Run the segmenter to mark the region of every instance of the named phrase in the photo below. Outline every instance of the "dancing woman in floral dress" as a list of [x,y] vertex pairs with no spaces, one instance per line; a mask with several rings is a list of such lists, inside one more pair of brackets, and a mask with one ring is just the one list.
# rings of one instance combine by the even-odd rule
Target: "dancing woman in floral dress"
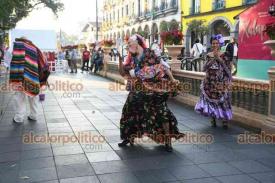
[[204,67],[204,72],[205,70],[206,75],[201,85],[201,94],[200,99],[196,105],[195,110],[203,115],[211,117],[212,119],[211,123],[213,127],[216,127],[216,120],[219,119],[223,121],[223,127],[227,129],[228,127],[228,121],[232,119],[231,94],[229,90],[231,87],[232,80],[230,59],[224,54],[220,52],[220,46],[219,37],[215,36],[211,38],[212,49],[213,51],[207,54],[207,61]]
[[[179,82],[173,78],[169,65],[162,60],[151,50],[146,47],[144,39],[138,35],[134,35],[128,40],[129,54],[126,60],[122,64],[122,59],[120,58],[119,66],[120,74],[128,79],[127,89],[130,91],[122,112],[122,116],[120,122],[120,129],[122,142],[117,145],[121,146],[125,146],[129,143],[134,144],[134,138],[139,138],[145,135],[150,137],[157,142],[164,143],[167,151],[172,151],[171,136],[178,138],[184,136],[179,131],[177,127],[177,121],[175,117],[168,107],[167,102],[169,95],[176,92],[171,90],[159,87],[155,91],[153,86],[156,86],[160,83],[166,83],[166,86],[174,85]],[[163,137],[165,138],[158,138]]]

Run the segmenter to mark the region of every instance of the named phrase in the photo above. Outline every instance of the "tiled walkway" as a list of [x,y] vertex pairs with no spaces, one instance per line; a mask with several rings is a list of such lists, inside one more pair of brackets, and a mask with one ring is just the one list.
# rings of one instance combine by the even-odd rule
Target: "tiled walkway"
[[[193,133],[210,134],[214,135],[214,143],[209,145],[174,143],[174,153],[165,152],[163,147],[149,142],[144,139],[133,147],[120,148],[116,145],[120,141],[119,134],[119,122],[122,108],[128,93],[124,91],[111,91],[118,85],[106,79],[86,74],[76,75],[56,75],[51,77],[51,83],[57,83],[54,87],[60,87],[60,82],[69,82],[70,87],[78,84],[79,92],[67,92],[54,90],[46,92],[46,100],[40,104],[39,120],[35,122],[27,121],[22,125],[16,125],[11,122],[14,112],[12,98],[12,93],[7,93],[5,97],[7,106],[0,122],[0,183],[36,182],[53,183],[90,183],[144,183],[165,182],[212,183],[220,182],[227,183],[251,183],[258,182],[275,183],[275,147],[271,145],[241,145],[237,143],[237,135],[246,131],[236,126],[231,126],[229,130],[224,130],[219,126],[215,129],[211,128],[207,119],[197,114],[190,108],[171,101],[170,106],[179,121],[179,128],[189,134]],[[36,143],[31,144],[23,143],[22,135],[26,141],[31,132],[38,137],[44,137],[50,134],[52,139],[57,138],[71,138],[72,142],[63,144],[58,143]],[[91,143],[84,142],[84,134],[89,135],[93,138]],[[78,139],[72,138],[78,135]],[[43,141],[43,138],[37,139]]]

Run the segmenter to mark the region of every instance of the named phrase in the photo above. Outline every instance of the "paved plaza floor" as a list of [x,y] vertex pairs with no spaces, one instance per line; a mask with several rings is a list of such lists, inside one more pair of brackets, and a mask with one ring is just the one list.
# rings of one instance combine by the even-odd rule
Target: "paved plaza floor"
[[[154,143],[147,139],[140,140],[132,147],[119,148],[116,143],[120,142],[119,129],[119,122],[123,105],[127,96],[127,92],[119,89],[120,85],[101,77],[92,75],[80,73],[76,75],[63,74],[51,76],[51,90],[46,92],[46,101],[39,103],[39,116],[37,122],[28,121],[27,117],[23,125],[13,124],[12,119],[14,114],[13,99],[13,93],[8,91],[5,95],[6,107],[0,122],[0,183],[23,183],[27,182],[52,183],[156,183],[162,182],[177,183],[181,182],[192,183],[254,183],[258,182],[275,183],[275,145],[260,144],[241,144],[237,143],[238,135],[248,131],[235,125],[230,125],[229,130],[224,130],[219,122],[217,128],[211,128],[208,119],[195,113],[193,109],[172,100],[168,103],[179,122],[179,129],[187,134],[211,136],[215,140],[210,144],[199,144],[194,141],[174,142],[174,151],[170,153],[166,152],[162,146]],[[51,143],[45,141],[49,133],[51,137]],[[91,142],[85,141],[85,135],[92,138]],[[69,86],[70,90],[64,91],[63,85]],[[57,143],[58,140],[66,143]]]

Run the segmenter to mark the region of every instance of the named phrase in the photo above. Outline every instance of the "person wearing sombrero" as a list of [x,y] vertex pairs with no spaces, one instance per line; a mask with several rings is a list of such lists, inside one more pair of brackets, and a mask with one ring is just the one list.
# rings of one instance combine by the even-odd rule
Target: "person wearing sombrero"
[[[132,146],[135,138],[139,138],[146,134],[156,142],[165,144],[166,150],[170,152],[172,150],[171,137],[179,138],[183,136],[179,131],[177,127],[177,121],[175,117],[168,107],[167,104],[168,97],[176,93],[179,81],[174,78],[171,72],[168,64],[158,57],[157,50],[151,50],[146,47],[145,40],[141,36],[136,34],[129,38],[128,43],[128,56],[123,63],[119,54],[119,68],[121,75],[125,77],[128,80],[127,87],[129,94],[125,104],[123,108],[122,115],[120,122],[120,130],[122,142],[117,145],[121,146],[125,146],[130,143]],[[172,85],[175,87],[168,87]]]

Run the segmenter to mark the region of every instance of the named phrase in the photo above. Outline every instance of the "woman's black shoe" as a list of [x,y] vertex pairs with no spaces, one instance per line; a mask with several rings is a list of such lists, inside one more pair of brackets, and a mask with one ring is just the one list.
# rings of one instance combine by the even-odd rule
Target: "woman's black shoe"
[[124,147],[128,145],[127,144],[131,143],[129,144],[132,145],[135,143],[131,141],[127,139],[128,140],[124,140],[120,143],[118,143],[119,148],[120,147]]
[[223,122],[223,127],[224,129],[228,129],[228,122],[226,121]]
[[165,144],[165,150],[168,152],[172,152],[173,150],[172,146],[168,144]]
[[211,126],[213,127],[217,127],[216,122],[215,118],[214,120],[213,118],[211,121]]

